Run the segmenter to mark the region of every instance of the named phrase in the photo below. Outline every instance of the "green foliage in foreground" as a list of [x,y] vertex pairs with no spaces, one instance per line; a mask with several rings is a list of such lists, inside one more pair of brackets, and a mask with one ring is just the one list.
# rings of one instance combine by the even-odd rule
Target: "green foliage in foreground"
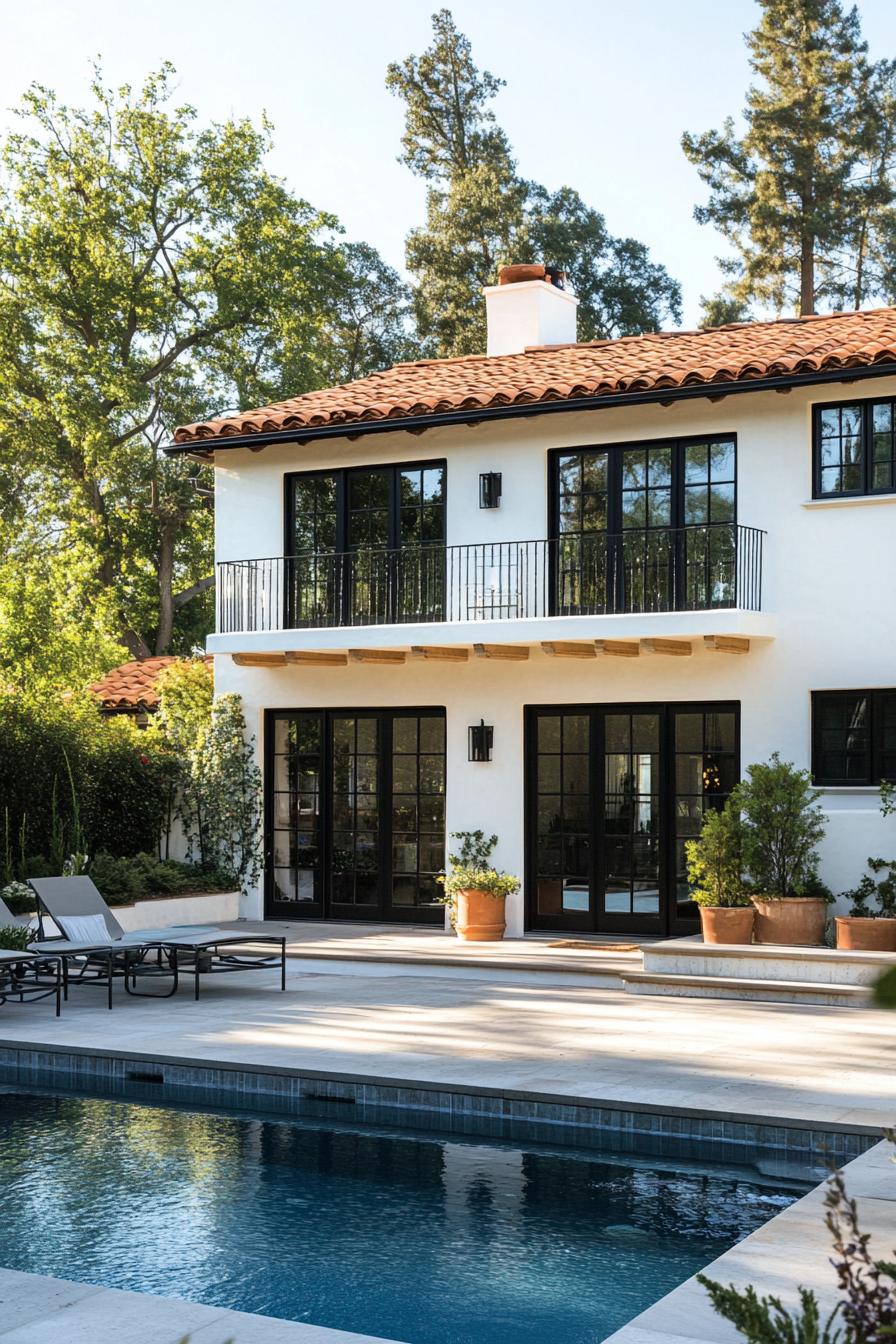
[[[836,1308],[823,1319],[815,1293],[800,1286],[798,1310],[789,1310],[777,1295],[759,1296],[752,1285],[742,1291],[699,1274],[697,1279],[707,1290],[716,1311],[735,1326],[748,1344],[879,1344],[896,1336],[896,1264],[874,1258],[869,1249],[870,1235],[860,1229],[856,1201],[849,1198],[841,1170],[831,1174],[825,1195],[825,1223],[832,1237],[833,1255],[831,1259],[841,1296]],[[896,1138],[892,1130],[884,1131],[891,1144]]]
[[34,935],[28,928],[20,926],[0,926],[0,949],[18,951],[24,951],[33,939]]

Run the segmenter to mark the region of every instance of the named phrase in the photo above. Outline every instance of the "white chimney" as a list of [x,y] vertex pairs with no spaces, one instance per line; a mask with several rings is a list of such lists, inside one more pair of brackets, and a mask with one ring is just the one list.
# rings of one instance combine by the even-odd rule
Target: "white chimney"
[[520,353],[528,346],[576,343],[576,313],[578,299],[562,287],[563,274],[538,265],[515,265],[502,267],[498,285],[485,287],[487,322],[487,355],[494,356]]

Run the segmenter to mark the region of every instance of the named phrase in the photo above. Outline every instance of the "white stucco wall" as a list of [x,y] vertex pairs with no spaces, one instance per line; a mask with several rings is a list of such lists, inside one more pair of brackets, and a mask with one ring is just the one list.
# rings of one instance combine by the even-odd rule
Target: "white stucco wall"
[[[779,750],[785,758],[809,766],[811,690],[896,685],[896,600],[893,579],[896,499],[811,505],[811,408],[812,402],[896,394],[896,380],[876,379],[789,392],[736,395],[720,400],[547,416],[468,428],[436,429],[418,437],[399,432],[345,441],[222,452],[217,473],[216,516],[219,560],[279,555],[283,547],[283,475],[288,470],[447,458],[447,544],[543,538],[547,535],[547,454],[551,448],[732,432],[738,437],[738,523],[766,529],[762,607],[773,615],[772,638],[756,640],[746,657],[709,653],[696,646],[692,658],[649,657],[582,661],[551,659],[535,644],[526,663],[471,659],[466,665],[410,662],[402,666],[240,668],[226,656],[216,657],[216,689],[240,692],[260,744],[265,708],[444,706],[447,714],[449,829],[492,829],[501,837],[496,861],[509,871],[523,871],[523,706],[541,703],[732,699],[741,701],[742,766]],[[874,793],[843,789],[823,794],[830,821],[823,854],[823,875],[836,891],[856,883],[868,853],[896,853],[896,819],[882,820]],[[481,718],[495,725],[494,761],[486,765],[466,761],[466,728]],[[492,512],[478,509],[478,476],[488,469],[503,472],[502,507]],[[439,643],[443,626],[401,627],[401,644]],[[322,633],[316,646],[323,648],[359,643],[358,632]],[[478,639],[507,639],[499,625],[482,625]],[[522,897],[510,910],[511,932],[522,930]],[[217,654],[234,643],[212,637],[208,648]],[[260,913],[260,894],[243,912]],[[551,639],[549,619],[538,638]]]

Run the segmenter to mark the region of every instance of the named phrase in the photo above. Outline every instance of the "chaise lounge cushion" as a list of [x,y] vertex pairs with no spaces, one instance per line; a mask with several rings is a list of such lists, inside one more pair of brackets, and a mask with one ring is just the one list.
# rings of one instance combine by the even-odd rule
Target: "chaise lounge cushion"
[[67,940],[74,943],[97,945],[105,945],[111,941],[105,918],[102,914],[91,914],[78,916],[68,915],[55,917]]

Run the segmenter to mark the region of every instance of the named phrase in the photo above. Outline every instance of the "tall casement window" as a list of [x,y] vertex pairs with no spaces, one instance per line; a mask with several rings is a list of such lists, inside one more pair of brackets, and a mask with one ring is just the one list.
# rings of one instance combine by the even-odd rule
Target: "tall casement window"
[[443,917],[436,877],[445,865],[445,714],[440,709],[275,711],[268,714],[266,777],[267,872],[266,910],[271,914],[288,917],[376,918],[439,923]]
[[813,430],[813,495],[818,498],[843,497],[896,492],[896,398],[879,399],[815,406]]
[[444,608],[445,463],[435,462],[321,472],[289,474],[286,478],[286,578],[287,622],[291,627],[342,624],[370,624],[439,619]]
[[877,785],[883,780],[896,782],[896,689],[812,692],[812,775],[816,785]]
[[722,808],[739,775],[738,706],[731,704],[695,704],[687,705],[609,705],[538,707],[527,710],[527,916],[531,927],[594,931],[690,931],[698,914],[689,896],[685,862],[685,843],[699,834],[705,811]]
[[732,605],[736,597],[736,443],[733,435],[708,438],[556,451],[552,459],[552,532],[555,568],[555,607],[557,614],[694,609]]

